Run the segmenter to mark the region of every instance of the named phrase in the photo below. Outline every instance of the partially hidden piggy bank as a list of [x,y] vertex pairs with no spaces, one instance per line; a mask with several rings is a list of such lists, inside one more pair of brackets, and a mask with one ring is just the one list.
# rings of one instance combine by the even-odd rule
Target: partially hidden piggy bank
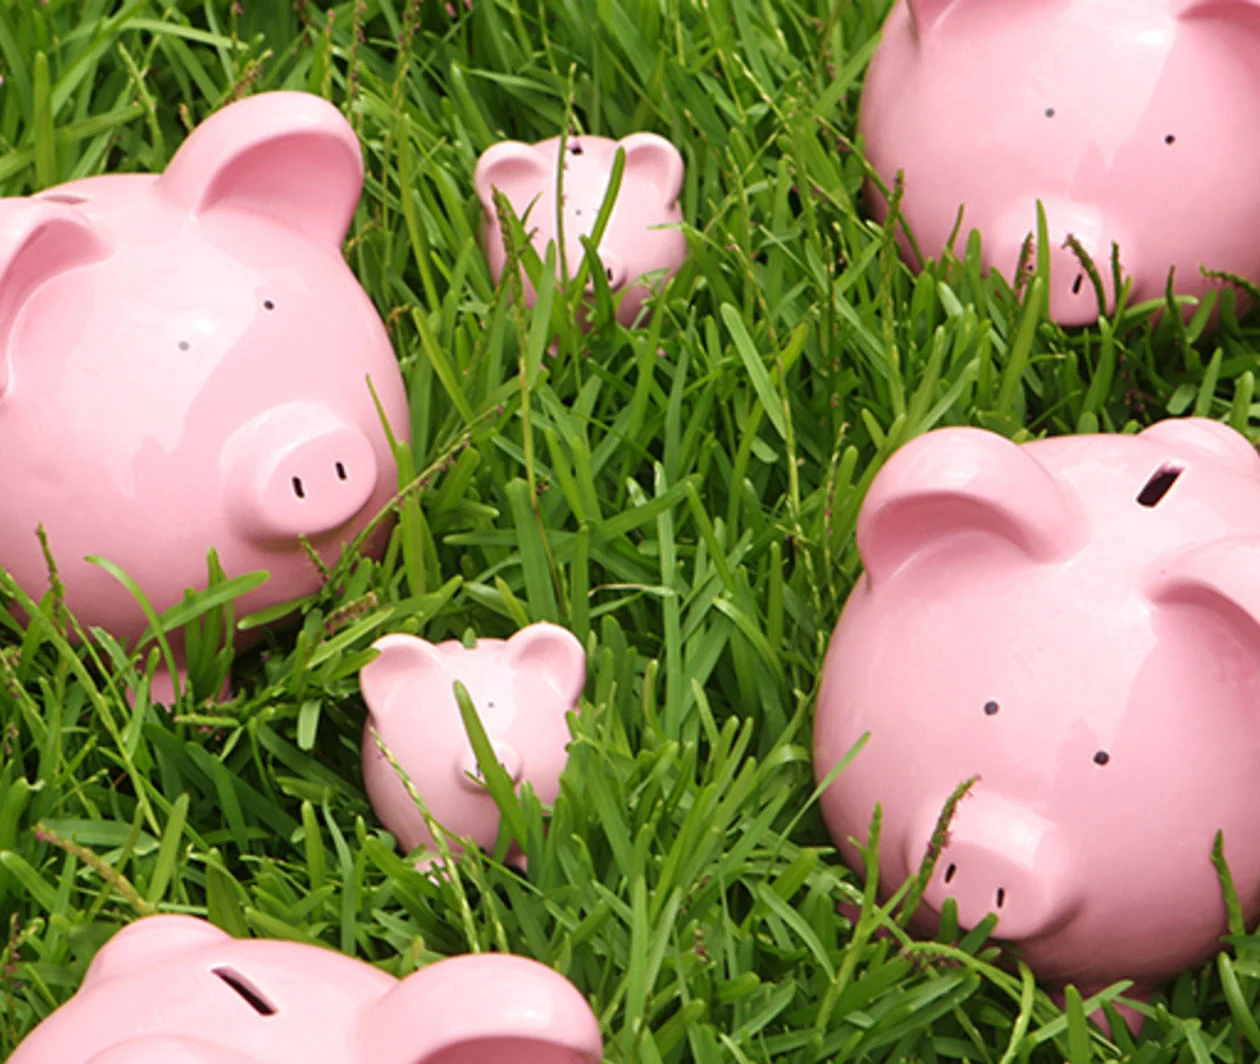
[[[1260,171],[1260,0],[896,0],[870,67],[858,119],[869,161],[890,190],[898,169],[906,174],[901,213],[924,256],[940,256],[964,211],[956,250],[960,255],[969,229],[981,232],[984,264],[1014,281],[1025,242],[1037,236],[1037,200],[1045,207],[1050,244],[1050,314],[1065,326],[1096,321],[1100,310],[1096,289],[1067,240],[1075,236],[1101,273],[1108,313],[1115,306],[1111,245],[1119,245],[1123,273],[1132,278],[1131,303],[1164,297],[1172,266],[1177,295],[1200,296],[1213,284],[1199,268],[1228,272],[1260,284],[1260,184],[1253,176]],[[873,210],[883,221],[888,204],[872,189]],[[902,245],[913,265],[916,258],[903,236]]]
[[[571,737],[566,714],[579,711],[578,701],[586,681],[586,658],[580,642],[570,631],[552,624],[538,623],[523,628],[506,640],[478,639],[471,649],[454,640],[435,644],[407,634],[387,635],[373,645],[381,654],[360,672],[360,685],[369,713],[365,726],[362,751],[366,790],[377,815],[407,851],[427,846],[418,866],[426,869],[440,863],[432,835],[419,808],[371,733],[376,731],[435,819],[450,836],[469,838],[481,848],[492,849],[499,834],[500,812],[482,781],[483,774],[467,736],[454,691],[456,679],[464,684],[497,758],[515,784],[529,782],[543,805],[555,803]],[[521,852],[514,843],[508,859],[523,868]]]
[[1143,999],[1159,981],[1212,955],[1226,929],[1226,911],[1211,853],[1219,831],[1249,926],[1260,913],[1260,478],[1260,457],[1241,435],[1213,421],[1163,420],[1139,434],[1058,437],[1020,445],[979,429],[945,429],[928,433],[898,450],[874,480],[859,516],[857,542],[866,569],[840,616],[823,665],[815,728],[815,769],[820,782],[866,732],[869,742],[821,796],[822,812],[842,854],[854,868],[862,867],[852,839],[865,843],[876,802],[882,805],[879,887],[885,896],[920,869],[936,822],[955,787],[979,777],[958,805],[913,926],[932,934],[945,898],[953,896],[964,928],[996,913],[995,938],[1011,943],[1051,989],[1072,983],[1086,996],[1124,978],[1135,981],[1130,995]]
[[[208,548],[215,547],[227,576],[266,569],[269,582],[237,602],[238,615],[315,592],[321,577],[301,546],[302,536],[329,563],[387,502],[396,486],[396,467],[368,381],[398,439],[410,439],[404,383],[382,322],[339,250],[360,195],[363,168],[357,136],[333,105],[305,93],[277,92],[251,97],[215,113],[188,137],[163,173],[98,176],[65,184],[31,197],[0,200],[0,479],[0,564],[36,600],[49,590],[48,570],[35,529],[43,525],[72,611],[84,625],[101,626],[120,639],[134,639],[147,626],[143,612],[123,585],[84,557],[97,554],[125,569],[159,613],[181,601],[185,588],[205,585]],[[171,678],[159,676],[154,697],[169,701]]]
[[176,914],[142,918],[117,933],[94,957],[79,992],[46,1019],[20,1045],[8,1064],[440,1064],[503,1059],[538,1064],[600,1064],[602,1043],[597,1020],[577,988],[547,966],[519,956],[483,953],[440,960],[400,980],[369,964],[317,946],[274,940],[236,940],[203,920]]
[[[558,240],[558,213],[563,219],[563,243],[569,276],[576,275],[586,253],[580,238],[590,237],[607,192],[618,147],[624,150],[625,160],[620,188],[597,251],[617,305],[616,319],[627,328],[636,322],[646,298],[676,272],[686,258],[686,240],[678,225],[683,220],[678,201],[685,171],[680,153],[668,140],[651,133],[635,133],[619,141],[597,136],[570,136],[561,159],[559,136],[533,144],[509,141],[494,145],[479,158],[473,180],[483,208],[485,245],[492,275],[497,284],[505,267],[506,253],[492,190],[500,189],[524,224],[540,257],[545,257],[547,245]],[[559,213],[556,200],[558,168],[563,170],[563,197]],[[532,306],[536,296],[522,270],[527,305]],[[561,266],[557,250],[557,277]]]

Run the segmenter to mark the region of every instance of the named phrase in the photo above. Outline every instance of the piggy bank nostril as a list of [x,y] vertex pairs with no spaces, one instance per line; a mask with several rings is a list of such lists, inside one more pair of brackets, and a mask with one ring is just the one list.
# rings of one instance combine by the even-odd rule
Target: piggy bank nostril
[[344,481],[348,479],[348,475],[344,463],[340,461],[335,463],[335,469],[339,480]]
[[998,886],[995,898],[997,908],[1000,909],[1004,907],[1006,896],[1005,888]]
[[1083,286],[1084,278],[1084,273],[1078,273],[1075,279],[1071,290],[1073,295],[1079,295]]
[[951,863],[946,870],[943,878],[945,883],[950,883],[955,877],[957,870],[956,864]]
[[297,498],[304,499],[306,494],[302,479],[295,475],[291,480],[293,491]]

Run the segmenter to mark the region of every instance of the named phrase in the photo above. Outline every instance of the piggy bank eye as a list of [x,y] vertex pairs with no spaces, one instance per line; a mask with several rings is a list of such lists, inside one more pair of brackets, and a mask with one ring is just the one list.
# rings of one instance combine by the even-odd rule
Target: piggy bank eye
[[1173,134],[1169,134],[1164,137],[1164,143],[1170,146],[1176,143],[1176,136]]
[[989,700],[984,705],[984,712],[986,716],[994,716],[1000,711],[1000,705],[995,701]]
[[1051,119],[1055,117],[1056,111],[1054,107],[1047,107],[1044,112],[1046,118]]
[[263,308],[269,311],[275,309],[275,304],[272,300],[268,299],[263,301]]
[[1100,766],[1104,766],[1108,764],[1110,760],[1110,756],[1108,752],[1104,750],[1098,750],[1093,756],[1094,763]]

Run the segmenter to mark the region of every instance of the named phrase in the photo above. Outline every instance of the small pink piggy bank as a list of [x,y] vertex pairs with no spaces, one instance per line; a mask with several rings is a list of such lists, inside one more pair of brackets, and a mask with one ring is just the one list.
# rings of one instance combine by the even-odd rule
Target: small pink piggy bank
[[[1129,303],[1164,297],[1171,266],[1178,295],[1200,296],[1212,285],[1199,268],[1226,271],[1260,284],[1260,105],[1260,0],[897,0],[870,68],[858,120],[868,159],[889,189],[899,168],[906,173],[902,215],[924,256],[940,255],[964,210],[959,254],[968,229],[980,230],[985,264],[1013,280],[1025,241],[1037,233],[1036,201],[1045,207],[1051,247],[1050,314],[1064,325],[1088,324],[1100,314],[1096,289],[1066,241],[1074,235],[1101,273],[1108,312],[1114,307],[1111,246],[1119,244],[1123,272],[1134,280]],[[874,194],[874,207],[881,220],[887,210],[882,196]]]
[[931,933],[946,896],[955,898],[963,927],[997,914],[995,937],[1014,944],[1034,971],[1054,988],[1072,983],[1086,996],[1122,978],[1135,981],[1131,996],[1145,997],[1156,983],[1211,956],[1226,928],[1226,913],[1211,853],[1219,830],[1248,922],[1260,913],[1260,456],[1241,435],[1213,421],[1186,419],[1161,421],[1139,434],[1056,437],[1020,446],[975,428],[932,431],[901,448],[874,480],[859,517],[857,536],[865,571],[844,609],[824,662],[815,729],[815,769],[820,781],[865,732],[870,741],[821,797],[824,815],[843,856],[855,866],[877,802],[883,807],[879,886],[886,895],[919,869],[938,816],[958,784],[979,777],[958,806],[916,919],[919,932]]
[[548,967],[520,956],[488,953],[441,959],[400,981],[373,966],[320,947],[275,940],[236,940],[203,920],[185,916],[163,915],[142,918],[117,933],[94,957],[79,992],[29,1034],[8,1064],[454,1064],[459,1061],[516,1060],[533,1064],[600,1064],[602,1043],[597,1020],[577,988]]
[[[616,320],[628,327],[634,324],[651,289],[643,275],[664,270],[660,280],[650,279],[653,285],[663,285],[686,259],[686,239],[676,224],[683,220],[678,202],[683,180],[684,162],[674,145],[652,133],[635,133],[619,141],[593,136],[572,136],[566,140],[564,158],[560,158],[561,138],[552,138],[532,145],[514,141],[495,144],[478,161],[473,180],[484,211],[484,237],[492,275],[497,283],[505,267],[505,247],[493,199],[494,187],[506,196],[517,216],[525,218],[525,228],[538,254],[544,258],[547,245],[557,240],[558,214],[562,214],[565,258],[570,277],[576,274],[586,253],[580,238],[590,236],[606,194],[617,148],[625,150],[625,161],[621,184],[598,250],[614,298],[620,297]],[[556,209],[557,168],[563,168],[562,212]],[[523,274],[528,304],[532,306],[536,295]]]
[[[247,98],[216,113],[191,133],[162,174],[103,175],[66,184],[32,197],[0,200],[0,479],[0,564],[37,600],[50,581],[36,530],[42,523],[66,588],[66,602],[81,622],[133,640],[146,626],[144,614],[123,585],[84,557],[98,554],[129,572],[159,613],[179,602],[186,587],[205,586],[207,549],[214,547],[228,576],[266,569],[271,579],[239,601],[237,615],[317,591],[321,578],[299,544],[303,536],[327,562],[390,500],[397,470],[367,382],[374,387],[396,436],[409,439],[408,406],[401,376],[383,324],[341,256],[341,243],[359,199],[363,170],[358,139],[340,113],[326,101],[305,93],[275,92]],[[154,686],[157,700],[170,701],[171,679],[162,674]]]
[[[544,806],[555,802],[571,736],[565,716],[575,711],[586,680],[586,658],[581,644],[571,632],[554,624],[538,623],[523,628],[507,640],[479,639],[471,649],[454,640],[435,644],[407,634],[388,635],[374,644],[381,655],[360,672],[361,689],[369,710],[363,741],[363,769],[368,796],[380,819],[408,851],[435,843],[419,809],[370,732],[377,731],[437,822],[453,836],[471,838],[480,848],[493,849],[499,831],[500,811],[479,777],[481,772],[466,733],[452,686],[457,679],[465,686],[501,765],[516,784],[528,781]],[[430,867],[440,860],[435,849],[422,859],[419,867]],[[514,844],[510,859],[523,868],[523,859]]]

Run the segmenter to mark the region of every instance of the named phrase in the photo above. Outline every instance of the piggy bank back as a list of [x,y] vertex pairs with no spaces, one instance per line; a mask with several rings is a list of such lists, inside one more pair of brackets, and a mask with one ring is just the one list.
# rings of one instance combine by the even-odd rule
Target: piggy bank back
[[[897,0],[868,74],[858,121],[869,161],[890,190],[899,169],[906,179],[901,213],[923,256],[940,256],[964,211],[958,252],[970,228],[981,231],[984,263],[1014,281],[1025,242],[1037,234],[1037,200],[1045,207],[1050,243],[1050,313],[1064,325],[1088,324],[1100,314],[1097,292],[1067,240],[1074,237],[1099,269],[1108,310],[1115,305],[1111,246],[1118,243],[1124,273],[1134,281],[1129,303],[1163,297],[1173,266],[1177,294],[1199,296],[1211,285],[1200,266],[1260,281],[1260,184],[1253,176],[1260,171],[1260,1],[1237,0]],[[882,195],[872,191],[873,208],[882,220],[887,209]]]
[[[617,149],[625,151],[625,164],[618,194],[598,249],[608,283],[618,302],[617,319],[625,326],[634,324],[648,295],[675,273],[686,257],[686,240],[677,226],[683,219],[678,203],[683,177],[683,160],[672,144],[657,135],[638,132],[619,141],[593,136],[574,136],[567,139],[562,160],[560,137],[530,145],[513,141],[500,143],[487,150],[478,161],[473,181],[483,207],[485,244],[493,279],[500,280],[507,256],[492,193],[496,187],[505,195],[517,216],[525,219],[525,229],[540,257],[545,257],[547,245],[557,241],[557,169],[563,169],[563,244],[569,276],[575,275],[586,253],[580,239],[590,237],[606,195]],[[523,272],[527,304],[532,306],[536,296]],[[659,276],[643,281],[644,275],[662,272]],[[561,266],[557,251],[557,276]]]
[[[405,634],[388,635],[375,644],[381,655],[360,672],[361,687],[369,712],[363,739],[363,769],[368,796],[382,822],[408,851],[435,843],[418,806],[371,733],[378,734],[439,825],[453,836],[471,838],[480,848],[494,848],[501,815],[482,781],[484,777],[466,733],[453,688],[456,679],[465,685],[497,759],[516,785],[528,781],[543,805],[555,803],[570,737],[566,714],[576,711],[586,678],[586,660],[581,644],[572,633],[553,624],[538,623],[523,628],[507,640],[479,639],[471,649],[454,640],[436,644]],[[436,850],[420,861],[425,866],[435,863]]]
[[0,200],[0,475],[6,500],[0,511],[0,562],[35,599],[47,591],[50,579],[35,528],[43,525],[66,590],[66,601],[80,621],[132,639],[146,626],[142,611],[120,583],[84,557],[97,554],[125,569],[158,612],[178,602],[185,588],[205,583],[207,548],[215,547],[228,576],[265,569],[271,579],[238,603],[241,613],[313,592],[320,577],[299,543],[303,536],[328,562],[392,496],[397,470],[368,385],[369,378],[396,436],[409,439],[409,418],[401,376],[382,322],[341,257],[340,245],[358,201],[363,171],[357,138],[335,107],[314,96],[280,91],[249,98],[217,112],[190,135],[161,175],[111,175],[76,181],[28,198]]
[[1136,981],[1135,993],[1213,953],[1227,920],[1211,852],[1219,830],[1249,923],[1260,910],[1260,536],[1260,456],[1240,435],[1212,421],[1161,421],[1137,436],[1078,436],[1017,445],[974,428],[933,431],[900,449],[874,480],[858,520],[858,544],[865,567],[834,632],[823,667],[815,731],[815,768],[821,781],[866,732],[868,743],[821,797],[825,819],[845,859],[861,867],[853,839],[865,843],[876,802],[882,806],[879,886],[885,895],[918,871],[944,804],[960,783],[976,780],[958,805],[916,921],[919,931],[932,931],[946,896],[955,898],[964,927],[996,913],[995,937],[1015,944],[1035,972],[1054,986],[1072,982],[1086,994],[1124,977]]
[[95,956],[79,992],[28,1035],[8,1064],[443,1064],[456,1060],[513,1059],[535,1064],[598,1064],[603,1050],[598,1023],[578,989],[552,970],[527,958],[500,954],[467,955],[438,961],[400,981],[370,965],[320,947],[271,940],[235,940],[207,922],[192,917],[164,915],[143,918],[118,932]]

